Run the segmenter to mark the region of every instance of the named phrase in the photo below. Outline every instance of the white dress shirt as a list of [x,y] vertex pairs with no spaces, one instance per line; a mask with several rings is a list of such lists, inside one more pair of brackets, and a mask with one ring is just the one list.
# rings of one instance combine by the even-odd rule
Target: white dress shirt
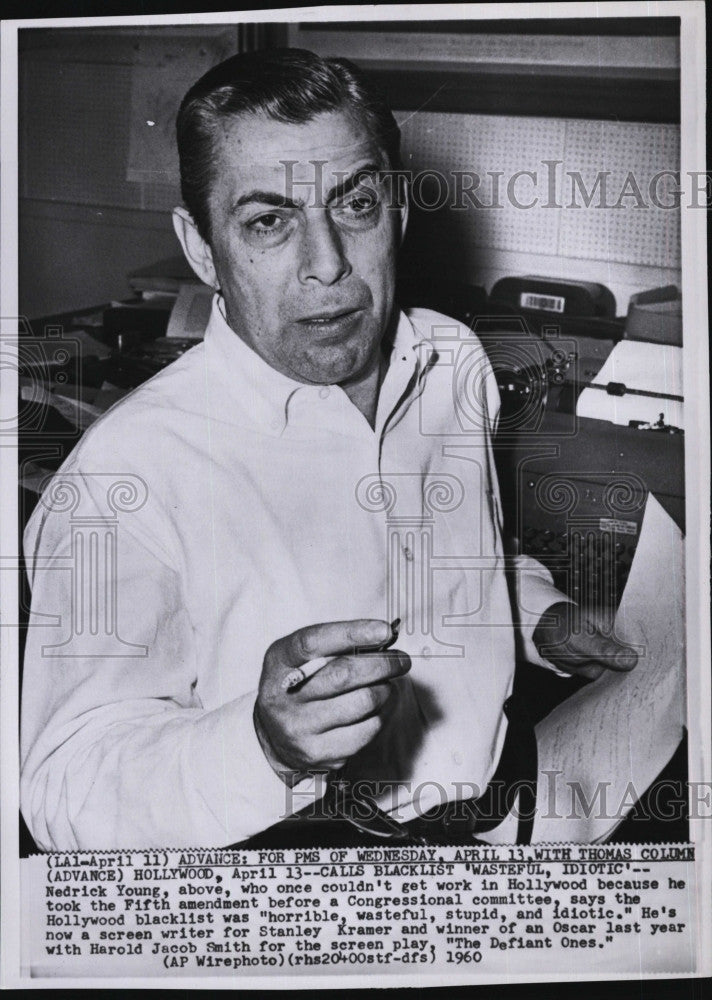
[[501,706],[512,690],[517,634],[523,657],[541,664],[530,637],[542,611],[561,598],[546,570],[533,560],[515,559],[516,599],[508,591],[501,534],[501,514],[491,441],[499,404],[496,385],[482,347],[467,327],[424,309],[401,314],[373,429],[340,387],[301,384],[273,370],[229,329],[217,296],[204,342],[124,399],[91,427],[41,500],[26,530],[26,554],[32,561],[33,606],[25,661],[22,736],[22,804],[36,842],[45,849],[220,846],[236,842],[270,826],[323,791],[310,778],[290,791],[266,761],[254,731],[253,710],[265,650],[273,641],[308,624],[358,618],[403,619],[397,647],[412,655],[412,670],[399,681],[395,706],[378,738],[348,763],[350,777],[392,782],[378,801],[401,821],[446,799],[465,798],[486,785],[496,767],[507,727]]

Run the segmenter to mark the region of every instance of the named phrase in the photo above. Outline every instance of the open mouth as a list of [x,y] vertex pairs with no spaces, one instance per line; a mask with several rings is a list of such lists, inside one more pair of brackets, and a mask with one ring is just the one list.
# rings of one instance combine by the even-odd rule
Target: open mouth
[[298,322],[303,325],[312,326],[324,326],[337,325],[342,322],[349,320],[356,316],[361,310],[357,308],[351,309],[319,313],[299,319]]
[[332,341],[337,342],[354,334],[360,327],[362,312],[361,308],[355,308],[336,312],[320,313],[299,319],[298,326],[325,346]]

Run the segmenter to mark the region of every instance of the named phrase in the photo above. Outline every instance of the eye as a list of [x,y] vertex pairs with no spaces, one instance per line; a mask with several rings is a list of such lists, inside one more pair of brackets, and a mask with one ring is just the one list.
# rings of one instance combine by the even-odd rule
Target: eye
[[334,217],[344,226],[358,230],[372,227],[377,224],[380,217],[381,198],[380,192],[369,184],[365,184],[356,188],[335,204],[331,210]]
[[372,211],[377,207],[379,200],[375,192],[368,190],[360,190],[355,192],[351,195],[339,206],[340,210],[353,216],[362,216]]
[[248,222],[248,227],[252,233],[276,234],[286,225],[286,221],[283,217],[276,213],[266,213]]

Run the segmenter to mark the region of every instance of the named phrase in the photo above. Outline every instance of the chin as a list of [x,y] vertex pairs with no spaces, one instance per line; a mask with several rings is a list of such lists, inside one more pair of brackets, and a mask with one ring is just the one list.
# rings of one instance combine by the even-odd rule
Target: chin
[[313,384],[318,385],[338,385],[342,386],[358,380],[358,372],[352,370],[328,369],[317,372],[312,370],[308,377],[309,381]]
[[371,354],[364,357],[359,354],[354,358],[354,352],[349,352],[349,356],[334,359],[325,363],[315,363],[310,366],[310,370],[304,374],[316,384],[341,384],[355,381],[366,375],[370,367]]

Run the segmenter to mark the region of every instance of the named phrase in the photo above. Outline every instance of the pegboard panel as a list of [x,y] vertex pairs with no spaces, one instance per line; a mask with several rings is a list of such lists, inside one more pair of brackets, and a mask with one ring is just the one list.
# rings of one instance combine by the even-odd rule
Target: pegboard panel
[[[562,210],[559,252],[564,256],[590,258],[665,267],[680,267],[680,209],[657,207],[655,200],[663,204],[674,204],[674,181],[669,176],[653,181],[662,171],[677,171],[680,163],[679,132],[678,126],[658,124],[568,121],[566,127],[566,144],[563,167],[567,181],[562,199],[567,206],[575,202],[579,207]],[[573,190],[572,174],[581,175],[588,197],[593,194],[591,205],[587,207],[579,189]],[[593,195],[597,176],[600,185]]]
[[[507,185],[518,171],[531,171],[537,174],[539,193],[546,197],[543,160],[562,157],[566,124],[560,120],[545,118],[507,118],[496,116],[401,112],[397,116],[403,135],[404,166],[414,172],[435,169],[445,174],[457,204],[468,205],[466,195],[457,192],[451,171],[470,171],[481,177],[481,187],[473,193],[485,207],[475,207],[451,212],[451,223],[461,238],[477,247],[496,247],[511,250],[539,250],[545,253],[555,253],[558,243],[558,213],[556,209],[519,208],[508,198]],[[523,177],[511,185],[514,195],[520,203],[527,204],[537,195],[530,177]]]
[[[651,200],[651,182],[658,173],[679,170],[679,127],[664,125],[417,112],[396,113],[403,135],[404,165],[415,172],[434,169],[444,172],[453,191],[452,171],[472,171],[482,178],[482,187],[476,193],[485,207],[470,207],[427,222],[434,237],[439,236],[445,245],[456,245],[468,262],[484,262],[483,250],[497,250],[532,255],[529,270],[538,274],[537,260],[543,256],[665,269],[680,268],[680,211],[658,207]],[[653,194],[663,204],[674,203],[674,178],[664,177],[655,184]],[[605,172],[605,197],[597,190],[588,208],[584,206],[598,176]],[[490,172],[500,174],[498,194],[494,193]],[[587,198],[582,197],[578,183],[570,175],[580,176]],[[519,171],[530,171],[535,176],[513,180]],[[517,207],[511,194],[524,206],[536,200],[532,207]]]

